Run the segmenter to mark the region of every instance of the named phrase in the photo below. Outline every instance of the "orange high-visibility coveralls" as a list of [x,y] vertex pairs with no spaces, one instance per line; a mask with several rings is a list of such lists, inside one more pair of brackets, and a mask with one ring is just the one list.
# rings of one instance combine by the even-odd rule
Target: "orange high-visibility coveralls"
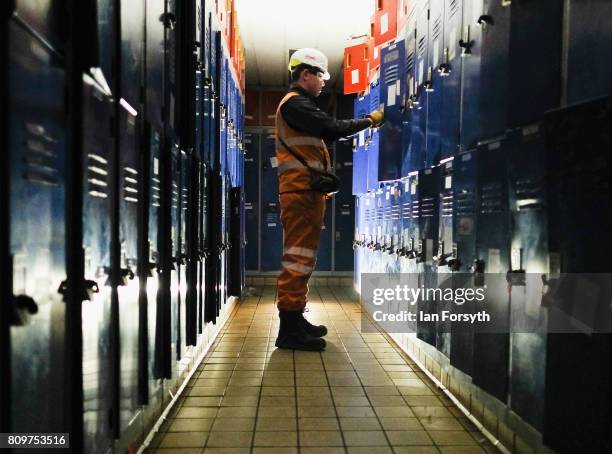
[[278,310],[300,311],[305,308],[308,289],[308,281],[315,266],[325,211],[327,196],[320,192],[310,190],[310,171],[279,142],[279,137],[297,154],[305,160],[310,167],[331,171],[331,159],[324,141],[320,138],[291,128],[285,121],[280,112],[282,105],[293,96],[298,96],[297,92],[289,92],[280,103],[276,113],[276,154],[278,167],[281,220],[283,227],[283,247],[282,270],[278,280]]

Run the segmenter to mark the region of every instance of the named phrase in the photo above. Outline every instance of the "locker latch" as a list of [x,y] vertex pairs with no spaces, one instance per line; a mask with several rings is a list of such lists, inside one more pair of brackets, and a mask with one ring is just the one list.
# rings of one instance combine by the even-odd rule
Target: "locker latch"
[[470,39],[470,26],[468,25],[464,28],[464,32],[463,37],[459,42],[459,46],[463,49],[461,57],[466,57],[472,54],[471,50],[474,43],[475,42]]
[[451,71],[450,61],[449,56],[449,49],[445,47],[443,54],[443,58],[444,58],[443,62],[439,65],[438,70],[439,73],[441,77],[446,77],[450,75]]
[[162,22],[163,23],[165,28],[172,30],[176,27],[175,26],[177,18],[175,14],[173,13],[165,13],[160,16],[160,22]]
[[34,299],[26,295],[17,295],[12,298],[12,310],[10,322],[10,326],[24,326],[29,325],[30,317],[38,312],[38,306]]
[[483,14],[485,15],[482,15],[478,18],[477,23],[483,26],[486,24],[489,25],[496,25],[492,16],[487,14]]

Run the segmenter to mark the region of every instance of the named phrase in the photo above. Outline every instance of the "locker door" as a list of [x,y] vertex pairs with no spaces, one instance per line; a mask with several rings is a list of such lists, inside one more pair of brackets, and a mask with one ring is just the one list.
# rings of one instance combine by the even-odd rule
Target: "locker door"
[[142,201],[141,190],[142,177],[141,160],[141,149],[143,145],[139,138],[142,133],[141,115],[141,92],[144,55],[144,3],[140,1],[130,2],[121,2],[121,21],[120,90],[121,98],[117,111],[119,142],[117,165],[118,191],[118,228],[115,246],[119,255],[115,264],[118,268],[116,317],[118,317],[119,345],[119,430],[124,440],[134,440],[140,436],[141,426],[141,417],[138,386],[139,378],[138,334],[139,330],[139,290],[139,235],[141,219],[139,215],[139,205]]
[[246,153],[244,159],[244,180],[246,233],[245,264],[246,270],[259,271],[259,216],[260,198],[259,194],[260,176],[260,171],[259,167],[260,159],[260,134],[256,133],[245,133],[245,146]]
[[171,327],[171,357],[172,377],[176,377],[177,367],[177,361],[181,359],[180,352],[181,334],[180,315],[180,308],[181,304],[180,293],[180,274],[183,261],[181,257],[180,241],[180,206],[181,202],[180,193],[181,165],[181,152],[175,143],[170,150],[170,192],[169,196],[170,210],[171,263],[170,280]]
[[52,52],[21,26],[9,20],[8,79],[8,164],[10,168],[9,221],[11,273],[13,299],[10,324],[11,361],[10,430],[16,432],[37,432],[62,431],[64,413],[62,393],[57,392],[63,386],[65,343],[65,308],[58,290],[66,277],[65,260],[65,139],[64,70]]
[[415,156],[422,156],[425,160],[414,170],[423,168],[425,166],[430,166],[434,163],[428,159],[432,157],[427,155],[426,145],[427,113],[427,88],[425,84],[429,62],[429,30],[430,26],[429,17],[429,1],[421,1],[416,11],[415,56],[414,71],[412,85],[412,131],[410,144],[411,148],[410,153]]
[[[353,144],[352,191],[353,195],[361,194],[367,191],[367,152],[365,148],[366,136],[369,135],[369,131],[365,130],[358,133],[352,140]],[[355,118],[364,118],[369,112],[369,94],[360,98],[356,97],[354,101],[354,114]]]
[[[509,232],[510,219],[508,211],[507,182],[507,157],[502,143],[498,141],[483,145],[478,148],[478,212],[476,228],[476,261],[473,266],[481,278],[474,284],[479,287],[486,285],[487,311],[491,314],[492,322],[487,325],[487,332],[483,332],[478,326],[474,326],[474,344],[473,383],[505,403],[508,395],[509,355],[508,312],[508,290],[506,280],[501,278],[510,268],[509,249],[510,251]],[[495,327],[495,332],[491,332],[491,327]]]
[[439,65],[435,68],[440,76],[442,107],[440,127],[440,136],[441,158],[452,156],[458,152],[460,109],[461,83],[462,65],[461,61],[462,49],[459,45],[463,27],[463,1],[457,0],[445,0],[444,13],[445,22],[444,26],[443,51],[439,58]]
[[164,54],[165,50],[164,31],[164,23],[160,20],[165,8],[164,0],[146,0],[145,65],[146,69],[145,88],[145,118],[146,124],[144,140],[148,142],[147,165],[148,218],[147,241],[148,252],[141,260],[148,265],[146,274],[147,330],[148,398],[149,406],[153,409],[159,408],[162,397],[157,360],[161,345],[164,341],[164,336],[156,334],[165,323],[163,305],[158,305],[158,295],[163,298],[161,273],[163,265],[161,252],[164,246],[161,206],[162,194],[162,165],[164,85]]
[[189,173],[189,156],[184,150],[180,150],[179,191],[179,250],[178,254],[179,260],[178,264],[179,272],[179,302],[178,309],[179,319],[178,323],[179,329],[178,353],[180,361],[184,358],[187,350],[187,290],[190,283],[187,278],[188,259],[187,250],[187,245],[189,240],[187,235],[188,231],[187,221],[188,217],[189,199],[189,191],[188,187]]
[[[453,182],[454,190],[453,194],[455,215],[453,219],[453,239],[456,246],[456,252],[457,262],[454,267],[456,272],[453,281],[453,288],[473,288],[473,279],[471,269],[476,257],[476,247],[477,187],[478,153],[474,150],[459,155],[454,159]],[[451,329],[450,363],[470,376],[472,374],[473,356],[473,328],[462,323],[452,323]],[[453,305],[453,312],[461,314],[465,313],[470,314],[474,312],[474,303],[466,302],[463,306]]]
[[426,94],[426,116],[427,114],[426,138],[427,162],[435,163],[449,156],[442,153],[440,135],[441,119],[442,115],[443,93],[442,85],[444,77],[438,69],[444,57],[444,0],[430,0],[430,36],[428,44],[429,61],[427,65],[424,85]]
[[230,284],[229,289],[229,294],[238,297],[242,296],[242,264],[241,259],[243,247],[242,234],[241,230],[243,209],[244,203],[242,188],[231,188],[230,201],[230,217],[231,221],[230,242],[231,246],[230,250],[229,279]]
[[[380,128],[368,128],[365,140],[365,147],[367,158],[366,186],[367,190],[375,190],[379,184],[379,168],[380,158],[379,154],[380,148]],[[381,87],[379,81],[370,86],[369,105],[368,112],[376,109],[380,109],[381,101]]]
[[[438,216],[438,246],[433,261],[436,268],[437,278],[437,287],[443,289],[452,288],[452,275],[456,262],[456,247],[453,228],[453,221],[455,216],[454,195],[454,160],[448,160],[440,165],[440,176],[438,198],[439,207]],[[450,358],[451,332],[451,323],[440,321],[438,324],[437,341],[436,345],[438,350],[446,356]],[[452,301],[443,301],[437,301],[437,312],[442,317],[442,311],[451,311],[456,304]]]
[[406,94],[403,106],[403,122],[401,148],[402,158],[401,176],[406,176],[411,172],[422,168],[425,161],[425,155],[421,156],[413,146],[412,142],[413,128],[415,115],[414,110],[418,108],[416,96],[415,77],[416,53],[416,31],[417,15],[413,10],[408,19],[406,27],[405,44],[405,71],[404,78],[402,82]]
[[317,256],[317,260],[315,268],[315,271],[332,271],[332,225],[333,209],[331,201],[326,201],[326,209],[323,224],[320,240],[319,249]]
[[[612,442],[610,400],[612,393],[612,368],[609,359],[612,353],[612,344],[609,332],[610,309],[609,270],[610,243],[607,239],[612,227],[611,193],[609,182],[612,166],[608,149],[609,126],[612,121],[612,97],[606,97],[547,113],[544,124],[546,133],[547,206],[550,253],[550,274],[561,272],[561,279],[581,282],[582,288],[597,289],[594,293],[600,297],[600,304],[594,307],[589,319],[581,316],[583,324],[598,329],[607,328],[600,333],[575,333],[551,333],[547,335],[545,405],[543,437],[546,445],[558,451],[606,452]],[[581,313],[581,309],[589,305],[582,297],[585,291],[571,288],[565,294],[580,296],[568,298],[570,303],[548,306],[549,322],[558,327],[558,319],[567,319],[567,314]],[[563,408],[572,408],[572,413],[563,413]]]
[[154,406],[159,404],[161,388],[156,376],[155,353],[156,343],[161,341],[156,335],[158,322],[162,323],[158,318],[159,311],[157,303],[160,284],[160,274],[162,266],[160,251],[163,246],[160,232],[164,230],[160,228],[161,216],[160,206],[161,200],[161,171],[160,166],[161,144],[160,132],[149,128],[148,135],[144,137],[148,142],[148,175],[149,183],[147,188],[148,192],[148,224],[147,237],[148,255],[145,262],[148,266],[146,276],[147,313],[148,355],[149,386],[148,397],[150,405]]
[[[463,25],[459,43],[461,48],[462,68],[461,95],[460,128],[459,145],[462,152],[475,147],[480,137],[480,104],[481,82],[481,54],[483,46],[482,39],[482,27],[478,21],[483,12],[483,0],[465,0],[463,11]],[[482,93],[486,93],[486,97],[495,95],[483,90]],[[502,2],[492,2],[498,4]]]
[[507,143],[509,162],[508,170],[510,187],[509,193],[512,221],[511,238],[511,272],[525,277],[524,282],[511,288],[510,299],[510,408],[538,430],[542,431],[545,381],[547,314],[545,309],[541,306],[541,296],[545,291],[541,276],[549,272],[548,233],[547,204],[545,172],[546,167],[544,144],[537,126],[520,130],[511,134]]
[[612,60],[612,47],[607,44],[612,38],[612,14],[610,14],[610,3],[603,1],[583,1],[571,0],[569,8],[569,16],[566,20],[569,35],[567,47],[564,51],[567,62],[567,68],[565,94],[565,104],[569,105],[612,94],[612,71],[610,67]]
[[111,213],[111,200],[113,180],[111,153],[114,139],[111,135],[111,122],[114,106],[102,87],[99,87],[91,77],[84,76],[84,85],[83,132],[84,136],[83,177],[83,230],[84,276],[88,285],[88,299],[83,302],[82,309],[84,421],[85,440],[84,445],[86,453],[107,450],[113,437],[108,421],[111,414],[116,411],[112,404],[112,392],[111,361],[108,353],[110,349],[110,315],[111,293],[110,279]]
[[[405,40],[400,40],[382,49],[381,56],[380,97],[378,102],[384,106],[385,122],[379,129],[379,150],[378,177],[379,181],[393,180],[400,177],[401,165],[401,143],[403,124],[403,109],[405,93],[405,87],[403,83],[405,67]],[[371,109],[380,107],[371,102]]]
[[333,271],[352,271],[354,267],[353,260],[353,240],[355,224],[355,200],[351,193],[351,177],[353,173],[353,167],[351,141],[340,141],[336,143],[335,164],[336,173],[342,182],[342,186],[341,190],[335,197],[334,203],[335,211],[335,229],[333,237],[335,254]]
[[266,135],[262,140],[261,185],[262,189],[261,194],[262,213],[261,224],[261,271],[275,271],[279,270],[281,265],[283,233],[280,218],[280,209],[278,191],[278,183],[276,159],[275,140],[274,135]]
[[[440,166],[419,171],[418,190],[419,214],[419,233],[416,262],[419,273],[420,284],[427,288],[434,288],[437,284],[436,268],[433,261],[438,249],[439,217]],[[436,345],[436,322],[418,322],[418,337],[434,346]],[[419,301],[419,309],[427,313],[436,313],[436,304],[432,301]]]

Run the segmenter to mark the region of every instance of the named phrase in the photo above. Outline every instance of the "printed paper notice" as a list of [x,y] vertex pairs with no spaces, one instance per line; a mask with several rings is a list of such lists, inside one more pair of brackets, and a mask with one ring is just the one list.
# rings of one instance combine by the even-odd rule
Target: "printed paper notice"
[[422,85],[423,81],[424,71],[424,60],[421,60],[419,63],[419,67],[418,82],[419,86]]
[[270,161],[272,168],[277,168],[278,166],[277,158],[276,157],[272,157],[271,159],[270,157]]
[[360,132],[359,133],[359,138],[358,145],[360,146],[364,146],[365,142],[365,133],[366,132],[362,131]]
[[387,107],[390,107],[395,105],[396,93],[396,85],[392,85],[388,87],[387,100]]
[[386,34],[389,30],[389,22],[388,13],[386,13],[382,15],[380,20],[381,34]]
[[360,78],[359,73],[359,69],[354,69],[356,70],[352,70],[351,75],[351,82],[352,84],[356,84],[358,83]]

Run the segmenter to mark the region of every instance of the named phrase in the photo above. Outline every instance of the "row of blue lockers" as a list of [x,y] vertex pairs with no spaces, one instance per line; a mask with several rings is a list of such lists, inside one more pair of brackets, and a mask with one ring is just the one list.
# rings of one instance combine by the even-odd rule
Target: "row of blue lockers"
[[544,110],[607,94],[611,81],[610,62],[612,51],[605,43],[612,39],[612,29],[609,24],[610,6],[607,2],[570,0],[567,5],[557,0],[544,0],[536,2],[515,2],[472,0],[420,0],[411,3],[406,28],[398,33],[398,39],[381,49],[380,77],[371,84],[367,93],[354,101],[355,116],[362,117],[373,109],[384,109],[386,122],[381,128],[366,131],[353,138],[354,164],[353,194],[361,194],[377,188],[380,181],[397,179],[473,148],[479,143],[503,135],[507,130],[541,120]]
[[[492,315],[497,331],[479,332],[478,328],[431,322],[416,323],[417,337],[433,346],[476,385],[542,434],[546,445],[560,452],[606,452],[612,441],[610,427],[612,420],[612,366],[610,359],[612,348],[607,321],[611,319],[609,277],[610,267],[608,255],[612,250],[608,237],[612,224],[612,196],[609,183],[612,172],[609,130],[612,119],[612,96],[547,113],[543,122],[516,129],[499,138],[453,156],[435,166],[412,172],[404,178],[380,184],[378,189],[357,197],[355,239],[356,286],[360,285],[364,273],[413,274],[419,287],[486,288],[485,309]],[[458,313],[477,313],[475,302],[459,306],[444,301],[428,302],[419,302],[419,310],[441,314],[445,309]],[[550,322],[562,314],[584,330],[567,334],[549,333]]]
[[[249,131],[245,135],[245,183],[244,187],[246,232],[245,265],[247,272],[267,272],[278,271],[281,265],[283,233],[280,217],[275,141],[274,132],[270,130]],[[351,193],[352,161],[351,141],[341,141],[331,148],[336,172],[342,182],[341,190],[332,200],[328,201],[318,258],[315,270],[324,272],[339,271],[349,272],[353,270],[353,261],[352,244],[354,224],[354,199]]]
[[243,102],[212,0],[132,0],[126,1],[86,0],[77,2],[47,1],[4,2],[0,8],[0,88],[4,102],[0,104],[0,139],[5,141],[6,163],[1,169],[0,209],[9,221],[0,228],[0,364],[0,432],[69,432],[71,448],[76,452],[134,452],[175,394],[195,354],[208,344],[213,325],[226,308],[229,295],[240,296],[244,285]]

